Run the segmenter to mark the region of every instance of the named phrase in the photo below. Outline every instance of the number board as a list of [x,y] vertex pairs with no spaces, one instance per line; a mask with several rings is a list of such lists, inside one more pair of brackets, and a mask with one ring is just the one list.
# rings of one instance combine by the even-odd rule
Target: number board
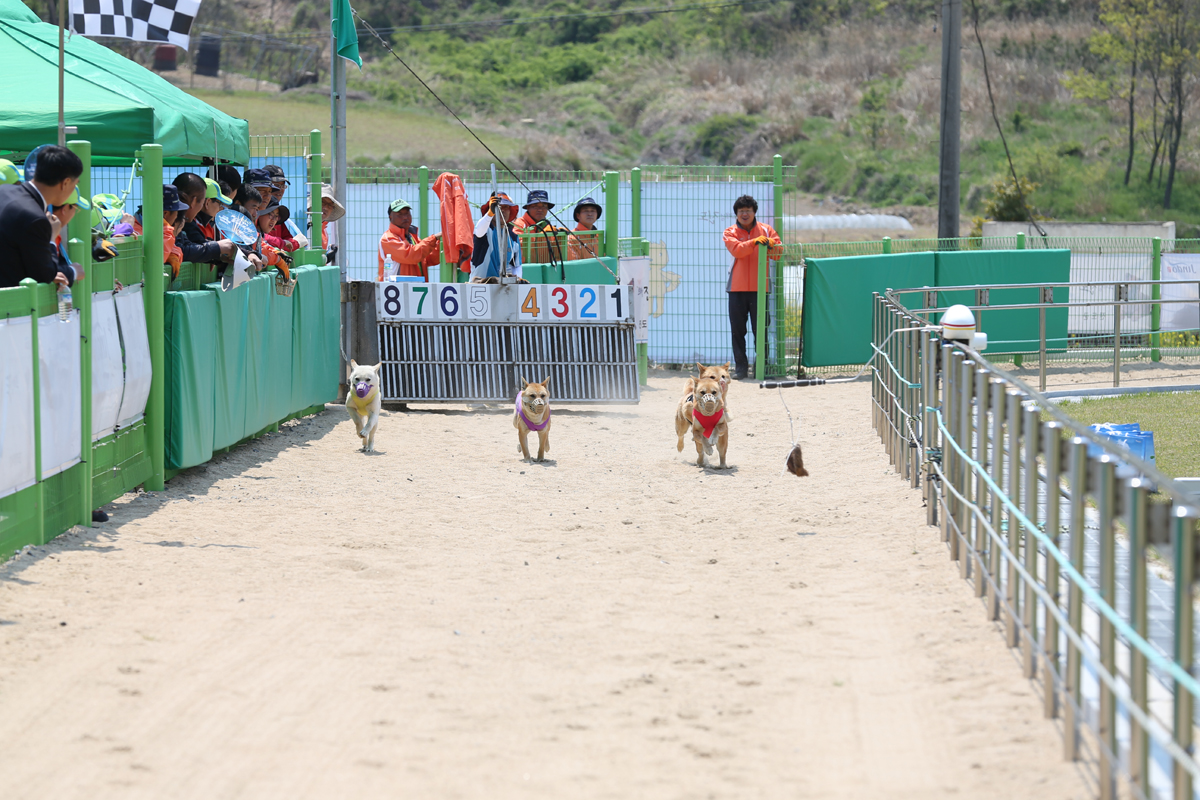
[[513,285],[389,282],[378,282],[376,286],[376,307],[378,320],[431,321],[454,321],[610,323],[627,321],[633,317],[630,286],[602,285],[519,284]]

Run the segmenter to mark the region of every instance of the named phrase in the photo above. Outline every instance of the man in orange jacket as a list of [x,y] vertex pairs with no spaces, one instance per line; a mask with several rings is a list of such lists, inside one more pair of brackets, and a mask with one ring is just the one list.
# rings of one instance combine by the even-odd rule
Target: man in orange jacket
[[[752,330],[757,332],[758,268],[760,246],[770,246],[768,258],[778,261],[782,254],[780,237],[771,226],[757,221],[756,216],[758,205],[755,198],[744,194],[734,202],[733,208],[738,223],[726,229],[723,236],[725,245],[734,258],[727,283],[728,309],[733,345],[736,378],[743,379],[748,376],[748,363],[746,351],[746,319],[748,314]],[[755,346],[765,348],[766,344],[756,340]],[[769,313],[765,323],[769,327]],[[767,292],[770,287],[768,274]]]
[[388,210],[389,228],[381,237],[378,254],[378,281],[385,280],[385,262],[388,255],[398,267],[398,275],[419,276],[428,282],[428,267],[440,265],[439,235],[433,235],[420,239],[417,227],[412,225],[411,204],[398,198],[390,204]]

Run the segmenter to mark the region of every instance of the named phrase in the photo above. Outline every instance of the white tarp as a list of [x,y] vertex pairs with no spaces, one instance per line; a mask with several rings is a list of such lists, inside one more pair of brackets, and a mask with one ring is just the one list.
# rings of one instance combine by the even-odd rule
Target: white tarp
[[1189,280],[1198,282],[1189,285],[1175,286],[1162,286],[1161,299],[1188,300],[1197,300],[1195,304],[1170,303],[1161,306],[1160,329],[1164,331],[1197,331],[1200,327],[1200,254],[1162,254],[1161,259],[1161,280],[1166,281]]
[[77,310],[73,310],[68,320],[60,320],[57,314],[38,319],[38,342],[40,393],[41,463],[43,479],[58,473],[79,462],[82,450],[81,431],[80,318]]
[[116,301],[111,291],[93,294],[92,307],[92,393],[93,397],[92,420],[92,436],[94,441],[112,433],[116,427],[124,388],[124,369],[120,333],[116,313]]
[[118,425],[124,428],[143,415],[150,390],[152,371],[142,289],[140,285],[124,288],[115,298],[125,358],[125,389],[118,416]]
[[620,284],[633,287],[632,313],[635,323],[635,344],[646,344],[649,340],[649,312],[650,308],[649,279],[651,260],[649,256],[643,257],[624,257],[619,259]]
[[35,481],[33,387],[32,327],[30,317],[0,320],[0,386],[0,498],[32,485]]
[[[1132,253],[1092,254],[1072,253],[1069,278],[1072,283],[1082,282],[1151,281],[1151,255]],[[1068,319],[1069,333],[1104,334],[1112,335],[1114,328],[1113,305],[1108,306],[1070,307]],[[1150,305],[1123,306],[1121,318],[1122,335],[1148,332],[1150,328]],[[1098,302],[1111,303],[1115,298],[1114,287],[1110,286],[1070,287],[1070,302]],[[1128,296],[1129,300],[1150,299],[1150,286],[1130,286]]]

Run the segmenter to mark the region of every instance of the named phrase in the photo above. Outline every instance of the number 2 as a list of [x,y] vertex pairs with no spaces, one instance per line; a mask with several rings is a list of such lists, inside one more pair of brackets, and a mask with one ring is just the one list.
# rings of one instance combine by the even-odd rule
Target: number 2
[[590,288],[585,288],[580,291],[580,298],[587,296],[587,300],[579,312],[579,318],[596,319],[598,312],[591,310],[596,301],[596,293],[594,289]]
[[557,299],[557,305],[550,309],[552,314],[556,317],[561,319],[569,315],[570,309],[568,303],[568,291],[564,288],[560,286],[554,288],[551,292],[552,297]]

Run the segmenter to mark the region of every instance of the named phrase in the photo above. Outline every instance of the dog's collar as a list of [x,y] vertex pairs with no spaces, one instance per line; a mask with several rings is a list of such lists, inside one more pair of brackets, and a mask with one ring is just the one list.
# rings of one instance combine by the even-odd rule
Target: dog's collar
[[547,404],[545,417],[541,423],[534,423],[525,415],[520,397],[516,398],[516,410],[519,416],[528,428],[532,431],[539,432],[547,426],[550,420],[551,412],[549,405]]
[[703,434],[706,439],[711,437],[716,426],[723,417],[724,407],[718,409],[716,413],[712,415],[706,415],[700,412],[698,408],[693,409],[693,418],[701,423]]

